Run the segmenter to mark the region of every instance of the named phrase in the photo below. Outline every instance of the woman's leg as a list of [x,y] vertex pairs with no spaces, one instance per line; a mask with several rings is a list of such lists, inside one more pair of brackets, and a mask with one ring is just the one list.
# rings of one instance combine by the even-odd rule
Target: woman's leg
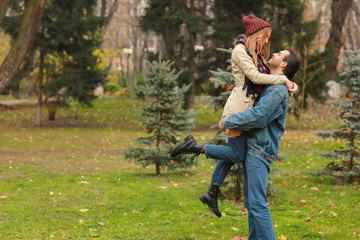
[[245,158],[246,154],[247,134],[246,132],[242,132],[241,135],[235,138],[228,138],[228,146],[214,145],[205,145],[205,153],[207,158],[209,158],[228,161],[234,163],[238,163],[242,162]]
[[243,161],[246,153],[246,144],[247,134],[243,133],[235,139],[229,138],[228,141],[228,146],[205,145],[205,153],[207,158],[220,159],[214,172],[212,178],[210,187],[208,191],[200,196],[199,198],[203,203],[208,205],[209,208],[216,216],[221,217],[221,213],[218,208],[218,203],[217,199],[221,193],[219,189],[228,173],[230,170],[232,165]]
[[236,138],[228,138],[228,146],[209,145],[205,145],[205,153],[207,158],[220,159],[216,167],[212,176],[211,183],[218,186],[221,186],[225,179],[231,168],[235,163],[239,163],[244,161],[246,154],[246,144],[247,134],[243,133]]

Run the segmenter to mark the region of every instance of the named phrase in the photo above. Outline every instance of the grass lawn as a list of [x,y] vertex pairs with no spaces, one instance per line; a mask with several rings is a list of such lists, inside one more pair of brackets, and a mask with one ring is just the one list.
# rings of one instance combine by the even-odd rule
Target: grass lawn
[[[218,219],[196,198],[207,190],[215,164],[201,155],[197,167],[174,173],[168,173],[162,168],[163,175],[156,176],[154,166],[144,169],[124,159],[123,150],[134,144],[135,139],[145,134],[138,126],[139,117],[136,112],[146,104],[140,101],[118,98],[95,100],[93,109],[81,109],[79,120],[70,118],[75,115],[75,106],[67,110],[59,110],[55,122],[45,121],[44,127],[34,127],[36,109],[30,106],[0,112],[0,239],[238,239],[247,234],[247,215],[242,203],[225,200],[219,207],[225,216]],[[278,161],[273,164],[275,175],[272,181],[279,190],[278,197],[269,198],[277,239],[360,239],[360,188],[359,184],[335,185],[330,178],[309,175],[318,168],[322,168],[330,161],[318,155],[343,145],[342,141],[322,140],[312,134],[314,130],[330,129],[338,124],[331,116],[335,112],[328,105],[310,109],[306,114],[303,130],[299,130],[297,121],[292,115],[288,115],[288,128],[283,137],[280,154],[286,156],[283,160]],[[204,98],[197,98],[197,128],[191,132],[199,142],[205,142],[216,133],[208,127],[217,123],[221,113],[213,113]],[[178,136],[181,140],[185,134]]]

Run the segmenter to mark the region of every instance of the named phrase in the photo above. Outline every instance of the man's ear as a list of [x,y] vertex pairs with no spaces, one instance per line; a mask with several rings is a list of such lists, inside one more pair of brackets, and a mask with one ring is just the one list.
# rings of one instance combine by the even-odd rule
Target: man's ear
[[280,66],[283,70],[284,69],[286,68],[288,63],[284,61],[280,64]]

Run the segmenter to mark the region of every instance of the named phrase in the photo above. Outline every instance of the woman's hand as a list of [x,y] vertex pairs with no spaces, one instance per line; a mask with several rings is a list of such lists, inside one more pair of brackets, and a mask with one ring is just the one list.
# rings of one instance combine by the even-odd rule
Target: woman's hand
[[288,80],[287,79],[285,84],[289,91],[293,89],[294,87],[294,83],[292,81]]
[[287,80],[286,83],[285,83],[288,89],[290,97],[291,96],[292,96],[297,93],[299,92],[299,86],[295,83],[289,80]]
[[291,96],[291,97],[295,94],[299,92],[300,88],[299,87],[296,83],[292,82],[293,84],[293,88],[291,89],[289,89],[289,96]]

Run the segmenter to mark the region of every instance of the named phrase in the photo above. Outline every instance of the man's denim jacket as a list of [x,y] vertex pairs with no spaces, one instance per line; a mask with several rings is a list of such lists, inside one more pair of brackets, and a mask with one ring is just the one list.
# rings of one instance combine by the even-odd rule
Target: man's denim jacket
[[272,162],[277,155],[280,145],[281,137],[285,130],[285,122],[289,101],[289,96],[287,87],[284,85],[267,85],[262,91],[260,99],[254,109],[248,109],[242,112],[225,117],[224,122],[224,128],[241,129],[250,129],[247,140],[248,153],[256,157]]

